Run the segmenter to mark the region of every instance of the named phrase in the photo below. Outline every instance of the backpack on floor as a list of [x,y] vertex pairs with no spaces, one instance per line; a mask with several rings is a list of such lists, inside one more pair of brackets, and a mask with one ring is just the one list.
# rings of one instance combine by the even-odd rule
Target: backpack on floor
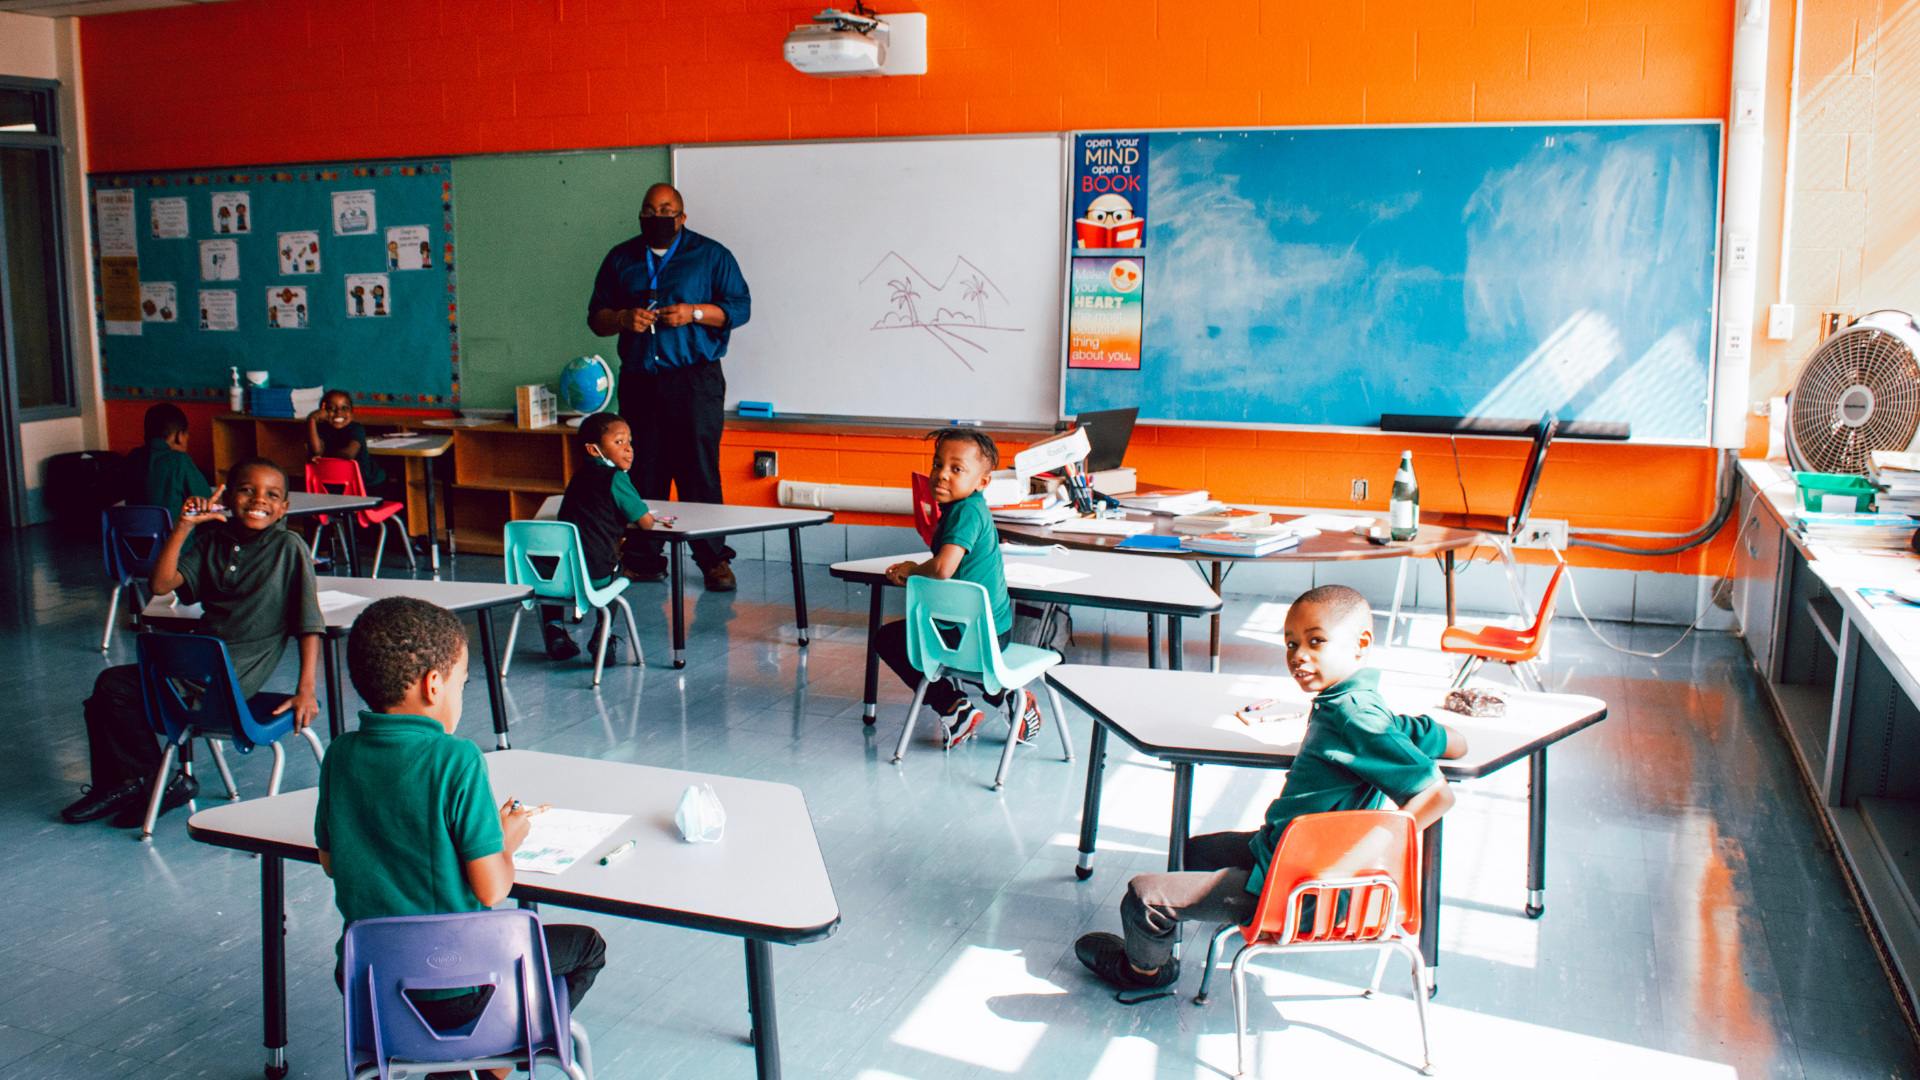
[[1010,642],[1051,650],[1066,658],[1066,650],[1072,642],[1073,627],[1069,607],[1063,604],[1015,602],[1013,606],[1014,616]]

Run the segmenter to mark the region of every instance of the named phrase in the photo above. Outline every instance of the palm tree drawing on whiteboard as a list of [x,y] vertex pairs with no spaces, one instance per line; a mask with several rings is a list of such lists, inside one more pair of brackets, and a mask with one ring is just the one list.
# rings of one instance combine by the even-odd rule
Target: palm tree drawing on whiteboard
[[[869,329],[874,330],[914,330],[922,332],[973,371],[971,359],[990,354],[997,334],[1023,332],[1024,327],[1015,325],[1010,300],[984,272],[963,257],[956,257],[944,276],[936,280],[921,272],[895,252],[890,252],[858,283],[861,291],[879,298],[878,284],[884,283],[888,290],[887,307]],[[931,318],[924,314],[931,307]]]

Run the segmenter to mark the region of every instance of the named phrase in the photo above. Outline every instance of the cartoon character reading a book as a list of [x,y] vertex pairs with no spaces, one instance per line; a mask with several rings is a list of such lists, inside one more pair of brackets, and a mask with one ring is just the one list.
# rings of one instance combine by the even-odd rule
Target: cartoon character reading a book
[[374,316],[378,317],[387,315],[388,313],[384,305],[384,299],[386,291],[383,285],[375,284],[372,288],[371,292],[374,302]]
[[360,285],[355,285],[350,291],[350,296],[353,298],[356,316],[365,316],[364,302],[365,288]]
[[1129,200],[1118,194],[1106,192],[1091,200],[1083,217],[1074,223],[1077,246],[1083,248],[1118,248],[1141,247],[1144,241],[1144,219],[1137,217]]
[[399,244],[395,241],[389,241],[387,245],[389,260],[389,269],[396,270],[400,269],[399,262]]

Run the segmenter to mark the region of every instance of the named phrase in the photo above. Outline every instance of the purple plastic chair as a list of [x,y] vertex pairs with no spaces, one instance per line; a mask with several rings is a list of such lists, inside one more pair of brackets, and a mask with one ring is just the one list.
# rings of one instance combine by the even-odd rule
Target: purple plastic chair
[[[343,961],[346,1059],[348,1074],[356,1079],[406,1080],[432,1073],[513,1067],[532,1072],[532,1066],[542,1061],[564,1070],[574,1080],[591,1080],[591,1050],[584,1030],[572,1020],[564,980],[552,976],[539,916],[529,909],[505,909],[451,914],[378,918],[357,921],[346,929]],[[404,991],[456,989],[489,986],[493,991],[478,1018],[459,1030],[437,1031],[426,1022]]]
[[[123,505],[105,508],[102,513],[102,536],[106,570],[113,584],[101,649],[104,653],[110,646],[119,599],[124,588],[150,576],[153,564],[173,524],[170,512],[163,507]],[[140,606],[140,591],[136,585],[133,595],[133,610],[137,613]]]

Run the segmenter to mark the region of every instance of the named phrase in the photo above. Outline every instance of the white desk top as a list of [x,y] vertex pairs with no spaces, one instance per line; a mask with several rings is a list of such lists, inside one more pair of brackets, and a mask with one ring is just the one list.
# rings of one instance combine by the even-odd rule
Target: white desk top
[[[518,872],[512,896],[526,900],[788,944],[817,940],[832,933],[841,917],[802,792],[791,785],[518,750],[487,753],[496,804],[515,797],[526,803],[633,816],[583,859],[559,875]],[[191,816],[189,834],[200,842],[316,863],[313,827],[317,788],[260,799],[220,804]],[[672,817],[686,787],[710,782],[728,814],[724,840],[709,845],[683,842]],[[599,856],[631,838],[636,848],[607,868],[599,865]]]
[[[1243,675],[1063,664],[1047,672],[1048,681],[1141,752],[1166,760],[1287,768],[1304,738],[1309,698],[1289,676]],[[1380,689],[1391,707],[1402,713],[1432,715],[1467,738],[1469,752],[1465,757],[1440,763],[1444,774],[1455,779],[1483,776],[1607,717],[1606,702],[1581,695],[1531,693],[1500,686],[1497,692],[1508,704],[1505,718],[1472,718],[1440,709],[1450,682],[1442,678],[1385,672]],[[1299,705],[1296,717],[1247,726],[1234,717],[1234,711],[1269,697]]]
[[378,507],[383,500],[370,496],[354,496],[292,492],[288,494],[289,504],[287,517],[340,512],[349,512]]
[[[1830,589],[1844,613],[1912,701],[1920,702],[1920,606],[1898,603],[1875,607],[1859,597],[1858,588],[1920,587],[1920,557],[1901,553],[1885,554],[1847,551],[1807,564]],[[1828,627],[1829,632],[1838,632],[1838,627]]]
[[649,510],[657,516],[666,515],[676,519],[671,528],[656,528],[653,534],[667,540],[678,538],[687,540],[722,535],[776,530],[829,523],[834,519],[831,511],[668,501],[648,501]]
[[[497,583],[320,576],[316,578],[317,591],[346,593],[365,598],[363,602],[322,609],[331,635],[345,632],[369,602],[394,596],[405,596],[426,601],[456,612],[479,610],[525,600],[533,594],[529,586]],[[195,621],[203,615],[199,605],[175,605],[173,593],[153,597],[141,611],[141,620],[157,624],[173,621]]]
[[[1176,560],[1142,560],[1118,553],[1068,550],[1042,556],[1008,555],[1003,558],[1012,598],[1109,609],[1192,616],[1209,614],[1221,609],[1221,600],[1191,566]],[[837,563],[829,569],[836,578],[876,585],[886,584],[885,568],[902,561],[924,561],[932,556],[926,551],[910,554]],[[1017,580],[1030,567],[1036,576],[1032,581]],[[1079,575],[1069,580],[1043,580],[1058,574]]]

